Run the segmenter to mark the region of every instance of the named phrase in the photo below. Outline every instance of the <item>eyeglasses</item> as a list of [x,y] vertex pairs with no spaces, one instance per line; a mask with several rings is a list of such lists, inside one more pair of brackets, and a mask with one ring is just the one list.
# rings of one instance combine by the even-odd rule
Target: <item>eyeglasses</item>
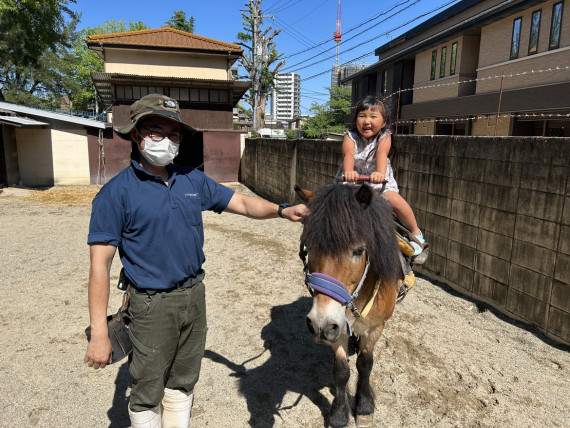
[[181,137],[181,133],[179,132],[166,133],[162,131],[150,128],[144,127],[140,128],[148,131],[148,135],[151,139],[151,140],[155,142],[161,142],[164,138],[168,137],[172,142],[176,143],[180,143]]

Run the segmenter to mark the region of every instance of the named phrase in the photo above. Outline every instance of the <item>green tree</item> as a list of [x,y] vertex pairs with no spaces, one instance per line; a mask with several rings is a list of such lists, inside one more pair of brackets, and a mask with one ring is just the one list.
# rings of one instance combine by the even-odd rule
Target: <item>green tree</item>
[[72,47],[73,57],[73,65],[70,71],[70,76],[72,77],[69,89],[69,96],[74,109],[79,110],[92,110],[96,104],[95,91],[90,72],[102,72],[104,69],[104,61],[97,53],[87,47],[86,40],[89,36],[141,30],[150,28],[141,21],[130,22],[126,23],[123,19],[119,20],[106,20],[100,26],[92,27],[88,27],[79,32],[73,41]]
[[244,5],[248,8],[242,11],[243,25],[244,32],[239,32],[237,36],[238,43],[246,53],[240,58],[240,62],[248,74],[245,77],[252,81],[252,87],[246,94],[244,99],[253,109],[253,129],[258,130],[263,127],[263,119],[268,96],[274,84],[274,78],[286,61],[279,61],[283,54],[277,52],[275,43],[273,39],[279,34],[281,30],[272,30],[272,26],[262,29],[264,15],[261,10],[262,0],[251,0]]
[[296,130],[292,129],[289,129],[285,130],[286,139],[295,139],[298,137],[297,132]]
[[79,16],[68,7],[76,0],[2,0],[0,4],[0,93],[8,101],[26,100],[32,104],[51,104],[55,101],[53,95],[62,95],[66,80],[61,68],[66,66],[65,61],[69,59],[67,52],[79,18]]
[[192,15],[188,20],[184,11],[180,10],[181,11],[174,11],[172,16],[169,21],[166,22],[166,24],[173,28],[190,33],[194,33],[194,25],[195,21]]
[[347,127],[345,123],[345,116],[349,114],[351,110],[351,88],[343,86],[334,86],[326,89],[330,92],[330,97],[329,101],[322,105],[313,103],[310,109],[311,115],[303,124],[302,129],[304,138],[325,138],[328,133],[343,133]]

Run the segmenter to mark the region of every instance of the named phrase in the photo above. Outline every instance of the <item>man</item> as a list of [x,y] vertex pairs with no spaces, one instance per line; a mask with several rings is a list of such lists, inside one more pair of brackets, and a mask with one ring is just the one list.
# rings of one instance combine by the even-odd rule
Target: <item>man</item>
[[204,261],[202,211],[209,210],[219,213],[226,211],[258,219],[282,217],[298,222],[306,212],[306,206],[277,205],[264,200],[239,194],[213,180],[197,169],[178,167],[171,163],[178,153],[179,145],[196,130],[182,121],[177,101],[162,95],[151,94],[132,104],[130,111],[131,123],[122,129],[115,129],[118,135],[132,142],[132,163],[105,185],[94,198],[88,238],[91,259],[88,290],[91,334],[84,360],[90,368],[104,368],[110,361],[112,350],[108,334],[106,315],[109,293],[111,263],[118,247],[130,301],[126,314],[130,320],[129,329],[133,350],[129,358],[129,369],[132,379],[129,411],[132,427],[187,427],[193,402],[193,388],[198,380],[205,344],[207,327],[202,265]]

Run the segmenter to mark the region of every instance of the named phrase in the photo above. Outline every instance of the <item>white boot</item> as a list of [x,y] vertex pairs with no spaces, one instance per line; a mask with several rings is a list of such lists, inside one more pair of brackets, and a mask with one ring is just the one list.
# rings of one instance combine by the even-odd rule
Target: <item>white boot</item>
[[148,410],[140,412],[132,412],[129,406],[128,411],[131,422],[131,428],[161,428],[161,418],[160,413],[159,406],[158,406]]
[[182,391],[165,388],[165,394],[162,401],[162,428],[187,428],[189,423],[192,409],[194,396],[193,391],[187,393]]

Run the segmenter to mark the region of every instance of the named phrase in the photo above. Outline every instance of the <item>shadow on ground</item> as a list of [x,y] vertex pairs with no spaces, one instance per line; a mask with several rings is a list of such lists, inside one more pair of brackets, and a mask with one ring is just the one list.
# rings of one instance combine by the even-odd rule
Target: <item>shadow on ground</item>
[[125,360],[118,372],[115,381],[116,388],[115,389],[112,406],[107,413],[110,423],[109,428],[126,428],[130,427],[130,419],[128,413],[128,402],[129,400],[126,393],[131,384],[131,380],[128,368],[128,364]]
[[[250,369],[245,367],[248,362],[260,357],[262,354],[242,363],[236,363],[211,350],[205,350],[205,357],[217,363],[224,364],[234,372],[230,375],[240,379],[239,386],[240,392],[246,399],[250,416],[249,425],[255,428],[266,428],[274,425],[275,417],[280,418],[280,412],[295,407],[304,396],[318,407],[323,415],[327,413],[330,406],[328,399],[319,391],[332,384],[332,350],[328,347],[315,344],[307,332],[304,320],[312,304],[312,298],[303,297],[290,304],[275,306],[271,309],[271,321],[261,330],[261,337],[264,341],[264,353],[269,352],[270,356],[261,366]],[[284,398],[287,393],[292,393],[297,395],[293,403],[284,404]]]

